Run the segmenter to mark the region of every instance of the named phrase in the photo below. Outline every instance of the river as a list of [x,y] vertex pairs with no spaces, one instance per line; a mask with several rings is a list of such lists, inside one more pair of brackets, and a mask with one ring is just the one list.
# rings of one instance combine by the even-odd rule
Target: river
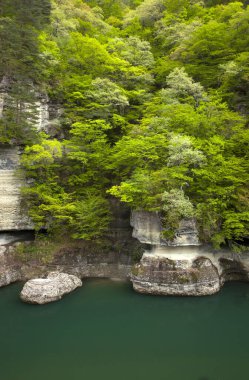
[[0,322],[0,379],[5,380],[171,380],[243,380],[249,378],[249,285],[241,283],[227,283],[218,295],[198,298],[148,296],[136,294],[128,283],[114,282],[107,280],[86,280],[82,288],[67,296],[60,302],[39,306],[23,304],[19,299],[20,284],[16,284],[0,289],[0,307],[1,313]]

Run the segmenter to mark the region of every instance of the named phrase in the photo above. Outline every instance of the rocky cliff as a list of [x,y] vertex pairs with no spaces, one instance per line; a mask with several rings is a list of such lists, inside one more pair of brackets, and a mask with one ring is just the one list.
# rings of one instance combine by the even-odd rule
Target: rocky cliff
[[[249,281],[249,254],[235,256],[228,252],[215,253],[206,247],[200,247],[196,225],[193,219],[182,221],[172,241],[163,238],[163,229],[160,218],[157,213],[142,211],[132,212],[131,221],[133,232],[129,223],[129,210],[114,202],[112,206],[113,221],[108,234],[105,239],[104,245],[100,246],[94,243],[90,246],[84,244],[77,246],[64,248],[57,253],[49,263],[39,262],[31,258],[23,262],[15,253],[15,247],[7,243],[0,247],[0,287],[19,280],[24,280],[46,275],[49,271],[54,270],[76,275],[81,278],[87,277],[130,278],[136,291],[143,293],[169,295],[208,295],[217,292],[226,281],[237,280]],[[33,226],[21,208],[20,187],[23,180],[17,174],[20,153],[18,148],[2,146],[0,150],[0,231],[9,231],[32,230]],[[144,253],[140,262],[134,266],[135,262],[143,249]],[[146,243],[148,251],[145,252],[145,247],[140,243]]]
[[[0,287],[19,280],[26,280],[47,275],[51,270],[62,272],[78,276],[79,278],[96,277],[107,278],[126,279],[130,277],[131,269],[135,262],[141,257],[145,247],[135,239],[132,238],[132,230],[129,223],[129,210],[114,201],[112,205],[113,221],[108,232],[102,241],[69,241],[66,239],[57,245],[52,255],[38,256],[35,253],[37,248],[31,244],[34,237],[30,232],[2,234],[2,240],[0,235],[0,254],[2,258],[0,262]],[[25,241],[20,246],[20,241]]]
[[249,281],[249,252],[242,255],[235,255],[228,251],[215,252],[207,247],[195,248],[197,247],[190,247],[166,248],[160,247],[148,253],[145,252],[140,262],[133,267],[131,278],[135,290],[141,293],[168,295],[192,295],[196,296],[213,294],[219,291],[225,282],[230,281]]
[[37,261],[35,258],[21,259],[16,252],[19,242],[12,245],[7,244],[0,247],[0,287],[16,281],[22,281],[45,276],[52,270],[71,274],[81,278],[100,277],[98,278],[131,279],[135,291],[141,293],[159,295],[198,296],[210,295],[218,292],[226,281],[249,281],[249,254],[233,255],[229,251],[219,252],[214,252],[206,247],[191,247],[157,248],[151,252],[145,252],[140,262],[134,265],[134,260],[138,259],[135,254],[139,248],[134,240],[130,240],[128,229],[126,233],[119,231],[119,236],[115,246],[114,240],[110,240],[108,245],[96,248],[94,244],[83,243],[79,245],[63,247],[57,253],[50,262]]
[[[14,146],[0,145],[0,231],[21,230],[33,229],[32,223],[27,217],[27,212],[21,208],[20,188],[22,185],[22,178],[16,174],[19,164],[20,148]],[[62,134],[59,131],[59,119],[62,113],[62,111],[59,106],[51,103],[46,95],[36,94],[37,102],[36,100],[35,107],[36,117],[34,123],[35,123],[34,127],[39,131],[44,131],[48,133],[52,136],[57,136]],[[5,76],[0,83],[0,120],[3,115],[6,105],[6,100],[8,97],[8,93],[9,81]],[[31,107],[28,103],[24,105],[28,108]]]
[[135,290],[141,293],[146,293],[164,295],[208,295],[218,292],[221,286],[219,274],[217,269],[209,258],[201,256],[193,260],[185,259],[179,259],[173,260],[168,258],[167,255],[158,255],[144,254],[140,263],[136,265],[133,270],[132,277],[133,286]]
[[197,229],[194,220],[183,220],[180,225],[172,242],[163,238],[163,228],[158,214],[154,212],[138,211],[132,212],[131,224],[133,227],[133,236],[141,242],[148,244],[148,250],[144,253],[140,262],[133,267],[131,275],[131,279],[134,289],[141,293],[168,295],[209,295],[218,292],[225,281],[238,280],[249,281],[249,254],[239,255],[233,255],[230,251],[219,252],[215,252],[208,247],[204,247],[200,246]]
[[20,188],[22,184],[22,178],[18,176],[16,171],[18,167],[19,161],[19,152],[18,148],[4,146],[0,146],[0,231],[17,230],[26,230],[33,229],[32,223],[28,218],[26,213],[22,211],[21,204],[21,199]]
[[12,254],[11,249],[8,248],[4,246],[0,246],[0,287],[2,287],[10,284],[19,280],[21,280],[21,276],[19,268],[19,265],[14,262]]
[[176,232],[173,240],[168,240],[164,238],[163,233],[164,230],[161,222],[159,214],[155,212],[141,211],[133,211],[131,215],[131,225],[133,228],[133,237],[137,238],[140,242],[156,246],[185,246],[194,245],[192,246],[200,245],[196,224],[194,219],[182,220],[179,227]]
[[[63,111],[60,105],[52,103],[46,93],[41,93],[36,89],[35,85],[31,85],[33,98],[33,103],[23,103],[24,108],[28,111],[31,110],[35,113],[35,117],[32,121],[32,126],[36,128],[39,131],[44,131],[48,133],[52,136],[56,135],[61,134],[59,126],[60,126],[60,116],[62,115]],[[3,117],[4,113],[8,106],[8,102],[11,98],[9,94],[10,89],[11,85],[11,79],[4,75],[0,83],[0,119]]]
[[[124,280],[130,278],[131,269],[134,262],[134,258],[127,249],[137,249],[136,242],[134,247],[124,236],[118,242],[116,246],[115,245],[103,247],[94,247],[94,244],[83,243],[78,245],[64,247],[58,250],[55,256],[50,260],[41,260],[34,257],[29,257],[24,255],[21,257],[18,253],[18,247],[20,243],[8,244],[0,247],[0,287],[5,286],[13,282],[20,281],[24,281],[39,277],[44,277],[51,271],[65,272],[72,275],[75,275],[80,278],[105,278],[120,279]],[[120,247],[122,251],[119,251]]]

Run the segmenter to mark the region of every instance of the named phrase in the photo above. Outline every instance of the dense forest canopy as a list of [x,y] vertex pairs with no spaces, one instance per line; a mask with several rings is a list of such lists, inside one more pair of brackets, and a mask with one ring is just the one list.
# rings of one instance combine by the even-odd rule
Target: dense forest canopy
[[[45,227],[57,233],[68,231],[73,238],[90,239],[100,237],[107,229],[111,219],[110,200],[115,197],[132,208],[160,212],[167,238],[172,238],[182,218],[196,218],[202,242],[211,242],[217,247],[225,243],[236,244],[249,235],[249,187],[248,155],[249,129],[249,2],[213,0],[88,0],[2,0],[0,14],[0,48],[3,53],[0,58],[0,83],[3,101],[3,110],[0,122],[0,142],[21,145],[26,149],[21,161],[30,185],[24,189],[24,195],[37,229]],[[38,112],[39,98],[48,96],[52,104],[63,110],[51,131],[39,131],[35,128]]]

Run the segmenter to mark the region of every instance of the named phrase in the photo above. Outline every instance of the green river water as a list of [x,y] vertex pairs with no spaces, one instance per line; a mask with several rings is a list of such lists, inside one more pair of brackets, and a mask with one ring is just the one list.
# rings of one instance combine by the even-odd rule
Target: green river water
[[249,284],[237,283],[227,284],[219,294],[210,297],[188,298],[145,296],[134,293],[130,284],[113,282],[106,280],[87,280],[82,288],[67,296],[61,302],[40,306],[23,304],[19,299],[20,285],[13,285],[0,289],[0,380],[143,380],[249,380]]

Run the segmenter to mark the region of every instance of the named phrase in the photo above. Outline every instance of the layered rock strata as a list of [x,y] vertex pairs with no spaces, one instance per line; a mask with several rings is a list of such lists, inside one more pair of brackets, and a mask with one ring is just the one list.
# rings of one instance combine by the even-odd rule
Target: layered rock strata
[[[0,246],[0,287],[16,281],[23,281],[46,276],[50,271],[64,272],[82,278],[98,277],[102,278],[131,279],[135,290],[141,293],[167,295],[187,295],[198,296],[216,293],[226,281],[249,281],[249,252],[242,255],[234,255],[227,251],[215,253],[206,247],[199,248],[195,247],[157,248],[151,252],[144,253],[140,263],[133,265],[134,257],[127,251],[131,249],[131,242],[125,239],[123,230],[123,246],[119,245],[120,252],[117,248],[103,250],[103,247],[96,250],[88,246],[65,248],[48,263],[37,262],[36,260],[20,260],[15,250],[19,244]],[[133,248],[135,253],[137,249],[136,244]]]
[[159,247],[149,253],[144,253],[140,262],[133,267],[131,277],[134,289],[141,293],[167,295],[179,295],[186,296],[190,295],[197,296],[214,294],[219,291],[225,282],[230,281],[249,281],[249,252],[242,255],[235,255],[228,251],[218,252],[214,252],[206,247],[198,248],[192,247],[186,248],[182,247],[176,248],[167,248]]
[[77,288],[82,286],[82,281],[78,278],[76,276],[58,272],[52,272],[48,274],[47,278],[41,278],[29,280],[24,286],[21,292],[20,296],[23,301],[29,303],[39,304],[43,304],[59,300],[65,295],[73,291]]
[[221,286],[219,274],[217,269],[210,259],[206,257],[199,257],[193,260],[173,260],[164,255],[159,256],[148,254],[144,254],[142,260],[133,268],[132,279],[134,289],[138,292],[159,295],[192,295],[196,296],[213,294],[219,291]]
[[22,210],[21,205],[21,199],[20,188],[22,184],[22,178],[17,175],[16,171],[18,167],[19,163],[19,151],[17,148],[2,146],[0,148],[0,231],[19,230],[26,230],[33,229],[32,223],[27,216]]
[[132,257],[124,253],[119,254],[116,252],[88,252],[83,248],[68,248],[64,251],[59,253],[53,260],[47,263],[44,263],[28,257],[20,258],[18,252],[17,253],[19,242],[12,245],[0,246],[0,287],[5,286],[17,281],[26,281],[35,278],[46,276],[52,271],[64,272],[82,278],[110,278],[124,280],[129,279],[133,261]]
[[249,281],[249,265],[248,260],[249,254],[246,254],[241,257],[232,255],[230,251],[216,253],[206,247],[200,247],[197,228],[194,219],[182,220],[173,240],[170,241],[164,238],[164,229],[161,222],[159,214],[155,212],[139,211],[133,211],[131,219],[131,224],[133,227],[133,236],[140,241],[149,245],[149,252],[144,253],[140,262],[132,269],[131,279],[134,289],[140,293],[170,295],[192,295],[196,296],[213,294],[219,291],[224,282],[234,280],[238,280]]
[[[26,281],[33,278],[43,277],[52,271],[57,271],[75,275],[80,278],[89,278],[93,277],[106,278],[115,278],[124,280],[129,278],[132,265],[141,257],[144,249],[141,243],[131,237],[132,231],[129,222],[129,210],[112,204],[113,222],[103,241],[94,242],[80,241],[72,243],[65,241],[58,245],[55,252],[50,256],[46,256],[46,251],[43,257],[37,257],[34,253],[30,253],[30,249],[34,251],[36,247],[31,248],[33,236],[32,232],[17,232],[2,233],[0,236],[0,250],[3,249],[3,258],[5,265],[0,265],[0,287],[19,280]],[[25,239],[29,239],[29,241],[22,243],[21,249],[17,246]],[[8,272],[13,271],[13,275],[9,278]]]

